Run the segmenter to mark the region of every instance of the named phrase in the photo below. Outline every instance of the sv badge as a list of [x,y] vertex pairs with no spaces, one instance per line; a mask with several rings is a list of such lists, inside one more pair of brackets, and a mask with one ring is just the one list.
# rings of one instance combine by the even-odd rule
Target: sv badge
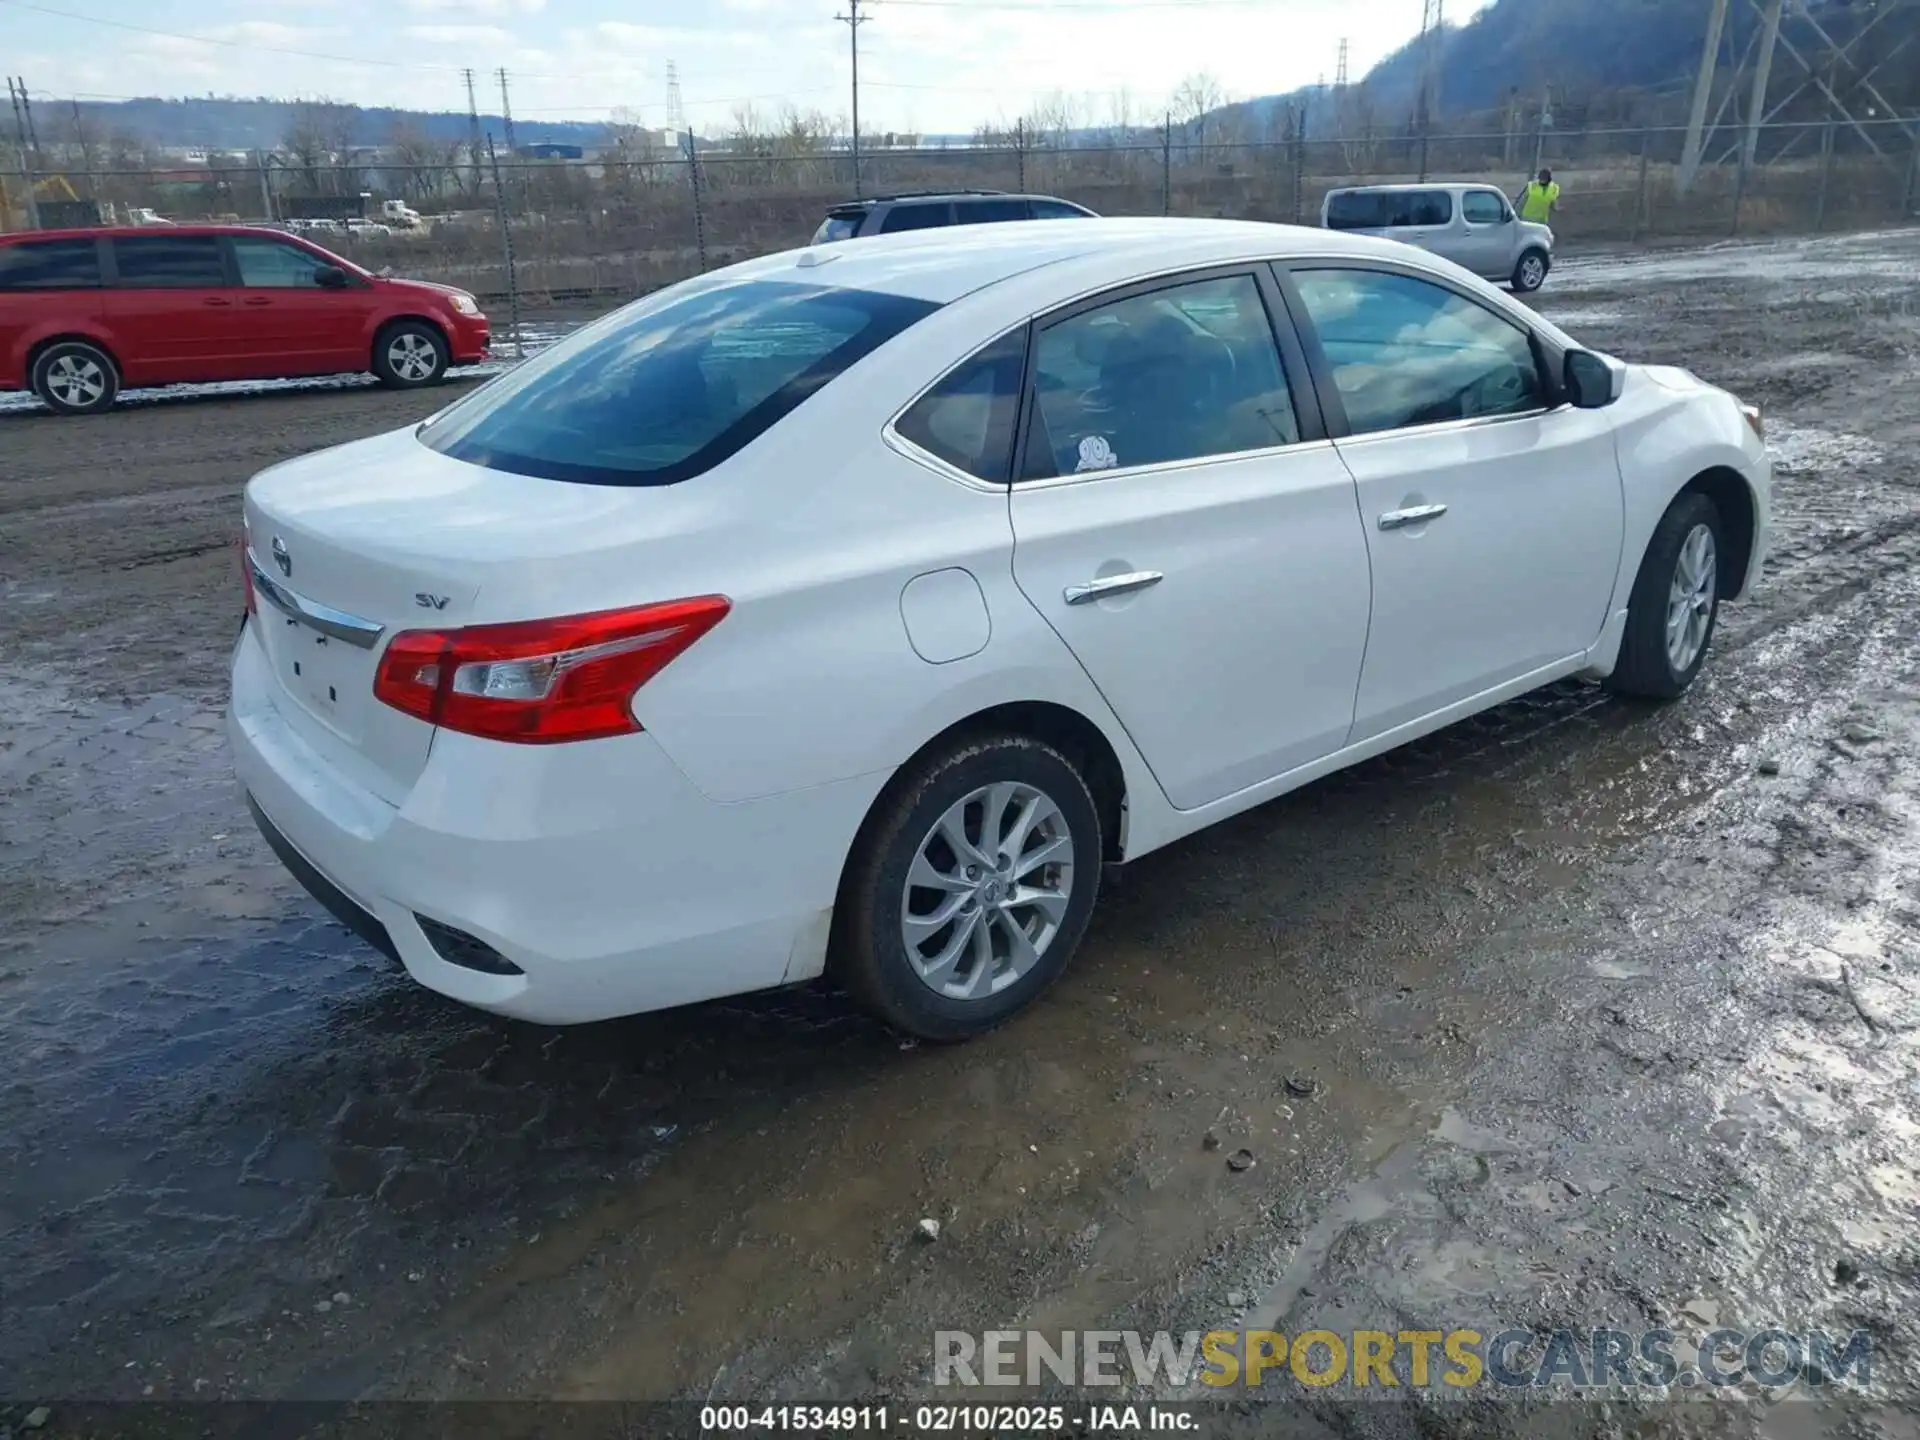
[[447,607],[450,597],[442,595],[436,595],[417,591],[413,599],[418,607],[436,610],[443,610]]

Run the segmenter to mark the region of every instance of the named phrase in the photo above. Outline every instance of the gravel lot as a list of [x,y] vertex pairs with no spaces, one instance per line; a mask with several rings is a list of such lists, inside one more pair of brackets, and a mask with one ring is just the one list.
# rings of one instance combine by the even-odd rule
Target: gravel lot
[[[1871,1330],[1882,1434],[1912,1434],[1920,1239],[1920,232],[1566,261],[1539,306],[1603,350],[1686,366],[1766,407],[1779,460],[1777,548],[1759,594],[1727,614],[1703,682],[1677,707],[1648,711],[1573,685],[1535,696],[1245,816],[1123,872],[1071,973],[1030,1016],[966,1048],[906,1048],[825,992],[802,992],[563,1032],[491,1020],[416,989],[318,915],[283,876],[247,823],[219,734],[224,668],[241,604],[232,547],[243,480],[274,460],[418,419],[447,400],[332,383],[244,396],[154,397],[96,421],[59,420],[18,402],[0,413],[0,1282],[0,1428],[46,1403],[53,1433],[85,1402],[142,1398],[818,1398],[926,1394],[933,1329],[1557,1326]],[[1759,1391],[1705,1405],[1681,1391],[1646,1410],[1558,1407],[1566,1434],[1811,1434],[1864,1421]],[[1284,1415],[1302,1434],[1538,1434],[1540,1417],[1511,1404],[1352,1405],[1299,1390]]]

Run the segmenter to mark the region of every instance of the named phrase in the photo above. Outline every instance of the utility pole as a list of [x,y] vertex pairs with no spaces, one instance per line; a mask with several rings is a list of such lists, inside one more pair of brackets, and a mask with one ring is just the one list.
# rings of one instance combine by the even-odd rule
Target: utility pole
[[497,72],[502,101],[502,115],[506,145],[510,158],[516,151],[515,132],[510,103],[508,71],[502,66]]
[[78,98],[71,100],[71,118],[75,145],[80,151],[85,176],[87,199],[91,202],[97,201],[93,168],[92,152],[86,138]]
[[1690,192],[1699,171],[1708,109],[1712,95],[1721,44],[1729,9],[1729,0],[1710,0],[1711,6],[1702,57],[1693,95],[1688,126],[1676,187],[1682,196]]
[[470,67],[462,71],[469,103],[469,146],[471,189],[477,197],[481,186],[480,154],[481,150],[481,127],[478,115],[474,72]]
[[858,65],[859,61],[858,30],[871,17],[860,15],[860,0],[847,0],[847,13],[834,17],[849,26],[851,69],[851,95],[852,117],[851,152],[855,198],[863,196],[860,157],[859,85]]
[[1784,0],[1769,0],[1764,25],[1749,104],[1748,121],[1741,159],[1741,175],[1743,180],[1750,174],[1756,162],[1758,145],[1765,114],[1765,103],[1780,32]]
[[1422,26],[1420,35],[1421,57],[1421,72],[1417,114],[1418,136],[1419,180],[1424,183],[1429,177],[1430,136],[1432,116],[1436,103],[1438,67],[1437,52],[1441,49],[1444,20],[1444,0],[1424,0]]
[[40,220],[36,193],[37,183],[34,163],[28,151],[28,126],[24,111],[25,90],[24,81],[8,76],[9,96],[14,114],[19,165],[25,184],[25,194],[28,224],[31,229],[40,229]]

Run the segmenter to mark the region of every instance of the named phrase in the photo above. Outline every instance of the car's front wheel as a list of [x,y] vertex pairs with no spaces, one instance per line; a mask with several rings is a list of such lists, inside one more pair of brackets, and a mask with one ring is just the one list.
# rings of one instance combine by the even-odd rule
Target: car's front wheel
[[1676,699],[1690,686],[1705,661],[1717,621],[1726,530],[1718,509],[1706,495],[1690,492],[1679,497],[1662,518],[1648,546],[1631,596],[1621,654],[1608,684],[1618,693],[1658,700]]
[[390,326],[382,331],[375,344],[373,359],[373,371],[384,384],[394,388],[417,388],[436,383],[445,376],[450,359],[447,341],[436,328],[423,322],[405,321]]
[[1511,288],[1517,294],[1530,294],[1536,292],[1543,286],[1550,268],[1550,261],[1545,253],[1537,249],[1529,249],[1518,261],[1511,280]]
[[35,358],[30,378],[31,387],[41,400],[57,413],[73,415],[103,413],[115,404],[120,384],[119,373],[113,359],[98,347],[85,342],[69,341],[52,344]]
[[1083,936],[1097,894],[1103,857],[1101,823],[1088,784],[1074,764],[1050,745],[1020,734],[966,736],[920,759],[889,788],[857,840],[835,910],[833,974],[868,1008],[903,1032],[930,1040],[955,1042],[991,1029],[1031,1002],[1058,977]]

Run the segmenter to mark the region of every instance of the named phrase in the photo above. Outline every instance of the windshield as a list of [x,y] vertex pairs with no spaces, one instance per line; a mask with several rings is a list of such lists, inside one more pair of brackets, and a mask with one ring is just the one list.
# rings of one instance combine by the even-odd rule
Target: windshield
[[812,237],[811,244],[824,244],[853,238],[857,235],[863,216],[862,212],[830,213]]
[[862,291],[766,281],[698,282],[692,293],[612,315],[454,406],[418,432],[421,443],[456,460],[512,473],[578,483],[627,486],[668,485],[704,472],[734,454],[850,366],[938,307],[928,301]]

